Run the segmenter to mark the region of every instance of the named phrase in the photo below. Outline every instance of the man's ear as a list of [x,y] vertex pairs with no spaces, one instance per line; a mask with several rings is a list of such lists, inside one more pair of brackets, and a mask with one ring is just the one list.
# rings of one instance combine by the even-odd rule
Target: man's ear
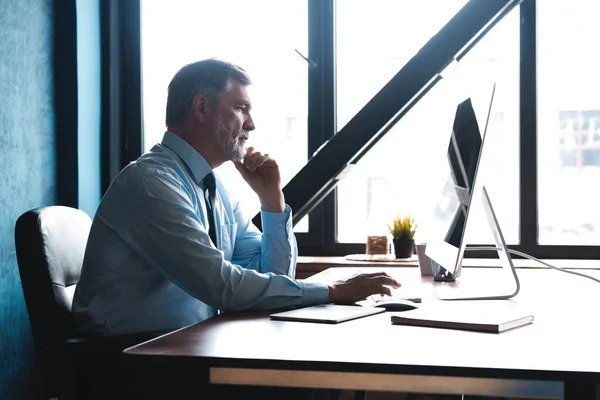
[[200,122],[204,122],[207,120],[211,105],[209,101],[205,96],[201,94],[197,94],[193,100],[192,108],[192,112],[195,118]]

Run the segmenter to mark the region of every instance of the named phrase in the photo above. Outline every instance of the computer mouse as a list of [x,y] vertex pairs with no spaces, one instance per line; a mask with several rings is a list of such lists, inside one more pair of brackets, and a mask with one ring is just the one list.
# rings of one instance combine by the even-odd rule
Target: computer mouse
[[375,303],[374,307],[385,308],[386,311],[405,311],[414,309],[418,308],[418,304],[412,301],[405,299],[381,299]]

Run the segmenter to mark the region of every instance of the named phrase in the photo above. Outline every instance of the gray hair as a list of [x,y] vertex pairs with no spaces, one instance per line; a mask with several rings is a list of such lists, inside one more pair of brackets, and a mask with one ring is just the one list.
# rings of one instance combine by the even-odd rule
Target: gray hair
[[245,70],[238,66],[227,62],[215,59],[206,59],[189,64],[181,68],[172,79],[168,87],[168,93],[166,111],[166,126],[175,126],[183,124],[191,111],[194,97],[201,94],[216,105],[223,94],[230,90],[232,83],[237,81],[245,85],[250,85],[251,81]]

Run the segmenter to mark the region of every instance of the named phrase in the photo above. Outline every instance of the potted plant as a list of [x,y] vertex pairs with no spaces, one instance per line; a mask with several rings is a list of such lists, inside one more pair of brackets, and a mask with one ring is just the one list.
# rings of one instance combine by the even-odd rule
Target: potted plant
[[417,225],[413,217],[407,216],[398,216],[387,226],[391,235],[392,235],[396,258],[409,258],[413,254],[414,248],[414,237]]

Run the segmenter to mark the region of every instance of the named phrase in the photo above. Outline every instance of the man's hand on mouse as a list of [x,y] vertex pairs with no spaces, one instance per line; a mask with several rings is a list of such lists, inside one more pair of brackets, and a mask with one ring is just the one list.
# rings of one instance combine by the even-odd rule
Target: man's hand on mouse
[[375,272],[373,273],[363,273],[344,280],[337,281],[329,285],[329,293],[328,302],[332,303],[345,304],[354,303],[363,300],[372,295],[379,294],[391,295],[390,288],[397,288],[401,286],[395,279],[383,272]]
[[281,180],[279,168],[277,162],[267,154],[256,151],[253,147],[248,147],[245,155],[242,161],[233,162],[235,166],[243,178],[259,197],[261,204],[261,208],[266,211],[277,212],[283,212],[285,208],[285,204],[281,184]]

